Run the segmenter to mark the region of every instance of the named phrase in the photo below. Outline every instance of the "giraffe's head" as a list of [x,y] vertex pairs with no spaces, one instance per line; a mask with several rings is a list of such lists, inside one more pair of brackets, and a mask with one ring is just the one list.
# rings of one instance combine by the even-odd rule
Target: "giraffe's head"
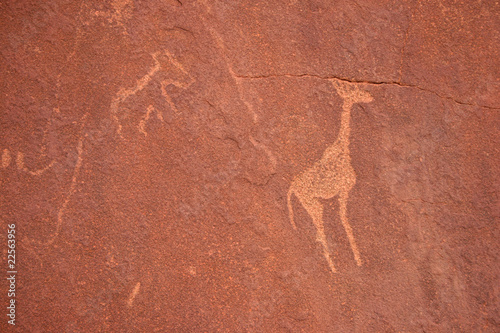
[[344,104],[349,104],[351,105],[357,103],[369,103],[373,101],[371,94],[364,90],[360,89],[360,83],[353,83],[337,80],[331,80],[332,84],[340,96],[344,100]]

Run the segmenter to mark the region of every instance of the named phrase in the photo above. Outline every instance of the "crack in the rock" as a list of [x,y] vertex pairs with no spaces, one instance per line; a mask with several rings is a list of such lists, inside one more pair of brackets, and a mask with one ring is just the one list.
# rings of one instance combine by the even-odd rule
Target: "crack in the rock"
[[375,85],[393,85],[401,87],[410,88],[414,88],[426,92],[431,93],[443,99],[447,99],[454,102],[458,104],[485,108],[495,110],[500,110],[500,107],[494,107],[486,105],[471,103],[460,101],[450,96],[445,96],[438,93],[438,92],[415,85],[406,83],[403,83],[399,81],[381,81],[353,79],[337,76],[324,75],[312,74],[304,73],[306,74],[294,74],[286,73],[284,74],[277,74],[255,75],[239,75],[235,74],[236,77],[243,79],[264,79],[285,77],[290,78],[313,78],[327,80],[334,80],[346,82],[351,83],[366,84]]
[[246,182],[251,185],[258,187],[266,187],[274,176],[276,175],[276,172],[274,172],[270,173],[265,177],[263,182],[260,182],[251,180],[247,177],[246,176],[240,177],[238,178]]
[[181,31],[189,34],[193,36],[194,36],[194,32],[186,28],[179,26],[173,26],[172,28],[168,28],[164,30],[169,32],[172,31]]

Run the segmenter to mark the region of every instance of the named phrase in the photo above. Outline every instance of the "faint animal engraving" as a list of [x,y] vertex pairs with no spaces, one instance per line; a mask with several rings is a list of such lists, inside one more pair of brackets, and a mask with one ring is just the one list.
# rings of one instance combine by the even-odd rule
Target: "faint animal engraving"
[[[152,79],[162,68],[159,58],[162,52],[156,52],[151,55],[154,61],[154,65],[150,68],[149,72],[139,79],[133,88],[121,88],[113,99],[110,107],[111,115],[117,125],[117,134],[123,139],[122,130],[123,127],[120,120],[120,105],[130,97],[141,91],[150,83]],[[188,77],[188,80],[184,81],[179,81],[172,79],[166,79],[161,82],[161,93],[171,108],[175,113],[179,113],[177,109],[166,89],[169,85],[173,85],[178,88],[187,89],[195,81],[178,61],[166,50],[162,53],[167,57],[168,64],[181,71],[183,75]],[[162,117],[160,111],[157,111],[157,117]],[[141,128],[141,122],[139,125],[139,130],[143,132]]]
[[140,91],[151,81],[153,75],[160,70],[160,63],[157,58],[159,53],[157,52],[152,54],[155,63],[153,67],[149,71],[147,74],[137,81],[135,87],[127,89],[125,88],[121,88],[113,99],[111,103],[111,114],[116,123],[118,127],[117,132],[119,136],[123,138],[122,133],[122,126],[120,122],[119,115],[119,105],[125,101],[126,99]]
[[349,147],[350,123],[350,116],[353,104],[358,103],[370,103],[373,99],[369,93],[359,89],[358,85],[330,80],[343,101],[343,108],[341,116],[341,125],[337,140],[325,150],[321,159],[315,162],[312,166],[295,177],[291,184],[287,198],[290,221],[294,229],[296,229],[291,198],[294,193],[312,219],[317,232],[316,239],[322,246],[324,256],[332,272],[337,272],[331,259],[326,237],[324,232],[323,205],[319,199],[330,199],[338,195],[341,222],[347,234],[357,265],[361,267],[362,263],[352,230],[347,217],[347,204],[349,193],[356,181],[356,175],[351,163]]
[[[227,49],[224,41],[218,32],[207,24],[205,23],[206,26],[213,38],[216,44],[221,51],[221,55],[225,61],[228,71],[235,84],[239,98],[251,115],[254,124],[258,123],[259,117],[253,106],[245,97],[245,89],[243,82],[244,78],[237,75],[234,71],[229,58],[227,55]],[[275,174],[278,161],[271,149],[262,142],[255,140],[251,134],[249,138],[253,146],[259,149],[262,149],[268,157],[270,162],[271,170],[270,174]],[[212,12],[212,9],[204,0],[203,5],[208,12]]]
[[[83,161],[83,142],[87,135],[88,134],[83,134],[83,130],[88,116],[88,112],[80,119],[80,130],[82,133],[80,136],[76,147],[77,153],[77,158],[70,183],[69,188],[64,197],[64,200],[57,214],[56,224],[54,233],[49,238],[46,242],[33,242],[39,245],[46,246],[51,245],[56,239],[60,232],[63,222],[63,218],[72,197],[76,190],[77,181]],[[35,176],[39,176],[55,163],[54,161],[42,170],[32,171],[28,170],[24,165],[24,156],[22,153],[18,153],[16,162],[19,169]],[[26,240],[31,243],[29,239]]]
[[[244,89],[242,81],[242,78],[237,75],[234,71],[228,56],[226,54],[227,52],[225,44],[223,40],[219,34],[212,28],[207,26],[212,36],[215,41],[217,46],[221,49],[223,57],[226,63],[228,71],[235,83],[237,90],[239,98],[243,103],[251,114],[253,119],[254,124],[258,122],[258,116],[254,109],[252,104],[247,101],[244,97]],[[208,8],[211,9],[207,4],[203,4]]]
[[[55,160],[54,160],[46,166],[43,168],[36,170],[31,170],[26,167],[24,161],[24,155],[22,152],[18,152],[17,155],[16,159],[16,163],[18,170],[20,170],[29,174],[33,176],[39,176],[49,169],[55,164]],[[12,160],[12,158],[9,150],[8,149],[4,149],[2,155],[2,168],[7,168],[10,164]]]
[[[30,170],[25,164],[25,157],[24,152],[18,151],[16,157],[16,161],[17,169],[33,176],[40,176],[55,165],[57,161],[53,160],[48,164],[44,167],[40,169],[34,170]],[[40,156],[45,158],[47,155],[47,136],[51,126],[53,118],[51,114],[47,122],[47,125],[43,132],[43,136],[41,145]],[[12,157],[10,151],[4,148],[2,156],[2,168],[6,168],[10,165],[12,161]],[[59,108],[54,108],[53,111],[59,114]]]
[[250,141],[253,145],[253,146],[263,150],[266,154],[267,155],[270,162],[271,170],[270,169],[271,174],[275,174],[276,173],[277,163],[277,159],[276,157],[270,149],[264,144],[259,141],[257,141],[251,134],[249,137]]
[[16,161],[18,169],[30,174],[31,175],[35,176],[39,176],[49,169],[50,168],[55,164],[55,160],[54,160],[45,167],[34,171],[30,170],[25,166],[24,161],[24,155],[22,152],[18,152]]

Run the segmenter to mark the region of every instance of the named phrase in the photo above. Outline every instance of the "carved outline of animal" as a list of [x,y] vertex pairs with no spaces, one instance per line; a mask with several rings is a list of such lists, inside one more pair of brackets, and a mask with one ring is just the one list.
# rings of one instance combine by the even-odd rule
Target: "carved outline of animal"
[[294,193],[312,219],[317,231],[316,239],[322,246],[324,256],[332,272],[337,272],[331,259],[326,237],[324,232],[323,205],[319,199],[331,199],[338,195],[340,218],[349,240],[357,265],[361,267],[362,263],[352,230],[347,217],[347,204],[349,192],[356,183],[356,175],[351,163],[349,147],[350,123],[350,116],[353,104],[358,103],[368,103],[374,100],[368,92],[359,89],[358,84],[343,82],[331,79],[331,82],[343,101],[341,124],[337,140],[326,148],[321,159],[317,161],[308,169],[299,174],[292,180],[287,197],[288,208],[291,225],[296,231],[291,198]]
[[[161,91],[162,95],[173,111],[177,114],[178,111],[166,89],[169,85],[173,85],[178,88],[186,89],[194,83],[195,79],[184,69],[183,65],[174,58],[167,49],[162,52],[159,51],[151,54],[154,61],[154,66],[151,67],[147,74],[138,80],[133,88],[120,88],[116,95],[112,100],[110,110],[111,115],[117,126],[117,134],[123,139],[122,129],[123,127],[120,120],[120,104],[126,101],[130,97],[135,95],[146,87],[153,79],[153,78],[162,68],[159,57],[163,54],[167,57],[168,63],[170,65],[174,68],[176,68],[189,78],[188,82],[183,82],[167,78],[161,82]],[[138,129],[142,132],[141,128]]]

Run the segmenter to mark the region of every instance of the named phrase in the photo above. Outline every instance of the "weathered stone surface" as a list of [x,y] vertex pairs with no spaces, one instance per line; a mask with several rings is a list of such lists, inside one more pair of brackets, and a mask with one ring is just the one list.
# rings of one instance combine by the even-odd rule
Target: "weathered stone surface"
[[[3,263],[7,260],[7,224],[16,223],[18,283],[16,328],[1,320],[2,329],[24,332],[495,332],[500,326],[499,251],[499,113],[500,106],[499,5],[493,1],[443,2],[391,1],[148,1],[22,1],[0,2],[1,73],[0,190]],[[0,285],[2,307],[7,306],[7,283]],[[316,241],[323,222],[325,241]],[[351,240],[342,223],[352,226]]]

